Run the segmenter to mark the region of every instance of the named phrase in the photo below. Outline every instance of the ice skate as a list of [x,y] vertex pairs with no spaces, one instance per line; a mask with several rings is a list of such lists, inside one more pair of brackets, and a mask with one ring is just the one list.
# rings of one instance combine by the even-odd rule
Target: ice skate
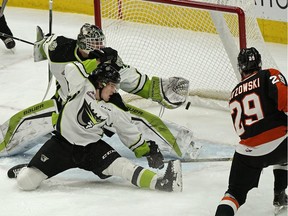
[[7,39],[3,39],[3,41],[7,49],[11,49],[15,47],[15,45],[16,45],[14,40],[11,38],[5,38]]
[[287,209],[288,198],[286,192],[285,194],[285,190],[282,191],[278,194],[274,194],[274,197],[273,204],[275,208],[274,211],[274,215],[280,215],[282,211],[286,211]]
[[155,188],[162,191],[172,192],[173,191],[177,192],[181,192],[183,187],[182,184],[182,173],[181,164],[180,160],[176,160],[172,161],[169,161],[168,164],[165,174],[163,177],[158,179],[156,184]]
[[21,164],[17,165],[13,167],[8,170],[7,175],[9,178],[17,178],[17,176],[22,168],[25,167],[27,167],[28,164]]

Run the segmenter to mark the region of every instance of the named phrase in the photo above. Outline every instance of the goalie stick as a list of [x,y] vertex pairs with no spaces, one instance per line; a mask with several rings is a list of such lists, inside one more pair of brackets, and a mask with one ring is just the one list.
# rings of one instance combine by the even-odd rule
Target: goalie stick
[[[211,162],[230,161],[233,159],[229,157],[225,157],[223,158],[197,158],[191,159],[176,159],[174,160],[179,160],[183,163],[196,162]],[[11,168],[7,171],[7,174],[8,178],[16,178],[20,170],[24,167],[28,166],[28,164],[26,163],[24,164],[19,164]],[[170,159],[168,160],[164,160],[164,163],[167,163],[172,160]],[[277,215],[280,211],[280,208],[277,212]],[[276,209],[275,211],[275,216],[276,214]]]
[[[45,94],[42,100],[43,102],[47,96],[48,93],[50,89],[51,88],[53,75],[50,69],[50,65],[48,61],[48,83]],[[52,14],[53,4],[53,0],[49,0],[49,36],[53,35],[52,34],[52,17],[53,19]]]

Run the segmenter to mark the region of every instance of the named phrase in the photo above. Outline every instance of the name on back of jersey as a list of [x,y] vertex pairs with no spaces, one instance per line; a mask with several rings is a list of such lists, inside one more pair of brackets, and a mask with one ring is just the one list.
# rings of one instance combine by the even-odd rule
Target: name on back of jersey
[[233,98],[241,94],[255,89],[260,87],[260,78],[258,78],[253,80],[252,80],[241,84],[233,90],[231,94],[231,98]]

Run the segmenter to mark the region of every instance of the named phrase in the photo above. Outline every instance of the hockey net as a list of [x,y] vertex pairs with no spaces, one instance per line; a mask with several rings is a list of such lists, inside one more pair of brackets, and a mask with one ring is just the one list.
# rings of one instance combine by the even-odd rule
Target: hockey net
[[[267,50],[256,19],[254,15],[254,0],[203,0],[198,2],[185,0],[180,1],[166,0],[94,0],[95,6],[95,22],[101,26],[107,38],[107,45],[117,49],[119,54],[125,63],[136,67],[141,73],[145,73],[150,76],[168,77],[173,76],[180,76],[190,80],[190,89],[189,96],[193,95],[220,100],[228,100],[231,91],[240,78],[237,68],[237,56],[241,47],[256,47],[261,53],[263,60],[263,67],[277,67],[273,59]],[[231,12],[231,8],[240,8],[244,13],[244,22],[239,22],[239,14]],[[138,97],[125,95],[124,100],[130,101]],[[241,32],[244,28],[244,42]],[[98,6],[101,6],[100,15]]]

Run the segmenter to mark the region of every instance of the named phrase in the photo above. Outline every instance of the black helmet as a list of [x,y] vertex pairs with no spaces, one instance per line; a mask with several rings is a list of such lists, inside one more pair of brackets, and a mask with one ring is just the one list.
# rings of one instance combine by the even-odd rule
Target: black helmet
[[102,46],[106,47],[105,46],[106,41],[105,36],[102,30],[98,27],[97,26],[86,23],[81,27],[80,32],[77,37],[77,44],[79,47],[80,48],[88,52],[93,50],[95,49],[95,45]]
[[93,71],[89,77],[89,79],[93,84],[96,88],[100,88],[99,84],[101,83],[103,85],[101,86],[105,86],[107,83],[111,82],[115,84],[119,84],[121,79],[120,76],[119,72],[113,67],[110,64],[104,63],[100,64],[99,64],[97,68]]
[[241,74],[243,73],[248,74],[252,72],[257,70],[257,71],[261,69],[262,65],[261,55],[259,53],[256,48],[252,47],[251,48],[247,48],[241,49],[241,50],[238,56],[238,67]]

